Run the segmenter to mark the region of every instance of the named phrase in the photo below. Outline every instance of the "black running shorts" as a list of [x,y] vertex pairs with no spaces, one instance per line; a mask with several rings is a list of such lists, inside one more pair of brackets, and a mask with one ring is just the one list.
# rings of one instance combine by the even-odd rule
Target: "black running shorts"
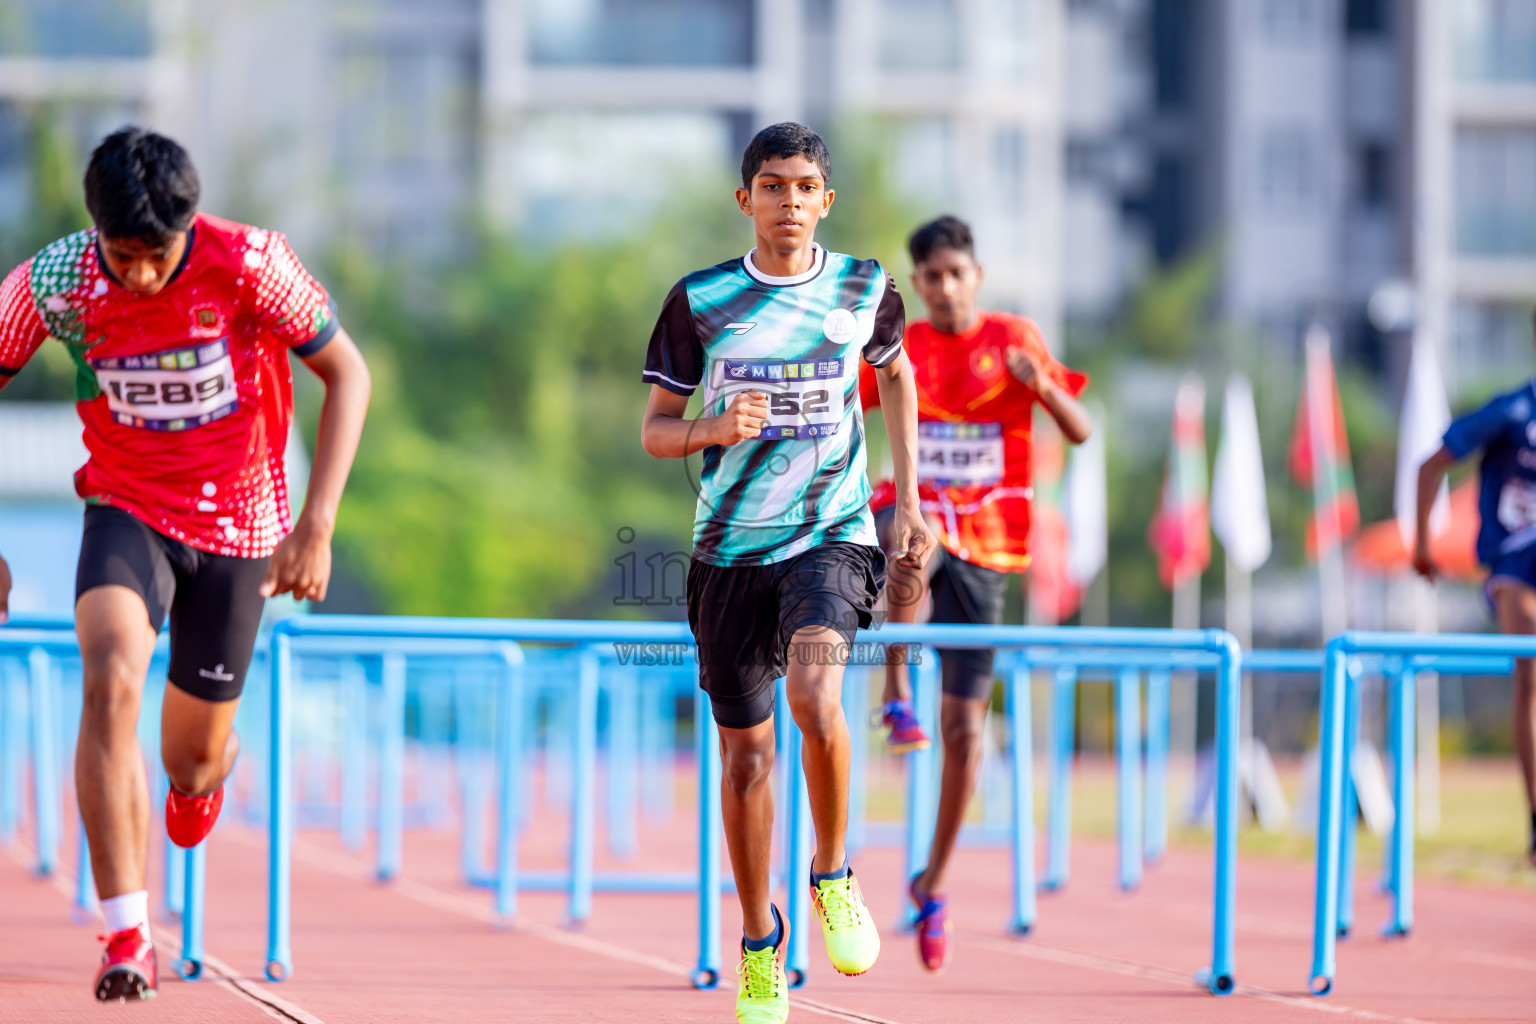
[[264,605],[259,589],[270,559],[250,559],[210,554],[160,534],[129,513],[111,506],[87,506],[76,580],[76,599],[95,587],[113,584],[129,588],[143,598],[152,627],[158,632],[170,614],[169,682],[191,695],[215,703],[239,698],[252,655]]
[[[1002,623],[1005,597],[1010,575],[968,562],[938,544],[929,566],[931,573],[929,584],[932,607],[929,622],[936,623],[997,625]],[[945,649],[936,651],[940,656],[943,693],[962,698],[984,700],[990,699],[994,680],[994,649]],[[876,515],[877,529],[885,538],[895,511],[888,507]]]
[[709,694],[714,717],[721,727],[743,729],[758,725],[773,716],[776,679],[785,675],[791,655],[798,661],[822,656],[837,659],[837,650],[789,650],[792,636],[807,626],[826,626],[836,631],[845,642],[852,642],[857,629],[868,628],[885,578],[885,558],[876,547],[834,541],[812,549],[793,558],[769,564],[723,567],[693,559],[687,578],[688,619],[698,645],[701,687]]

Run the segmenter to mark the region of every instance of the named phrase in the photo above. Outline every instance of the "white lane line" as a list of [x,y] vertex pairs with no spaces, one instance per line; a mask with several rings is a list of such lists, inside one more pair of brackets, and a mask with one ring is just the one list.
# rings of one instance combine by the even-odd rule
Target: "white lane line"
[[[1013,941],[977,936],[966,936],[965,944],[975,946],[1010,955],[1119,974],[1162,981],[1186,988],[1194,986],[1193,976],[1161,967],[1039,944],[1038,940]],[[1391,1024],[1435,1024],[1418,1018],[1403,1017],[1355,1008],[1320,998],[1292,996],[1247,985],[1239,985],[1230,997],[1246,996],[1301,1009],[1364,1020],[1387,1022]]]
[[[692,967],[685,963],[642,952],[585,935],[543,925],[519,922],[507,930],[664,973],[674,978],[691,976]],[[484,898],[444,890],[405,877],[398,877],[389,882],[385,890],[416,902],[478,921],[496,924]],[[315,849],[297,842],[293,846],[293,858],[296,862],[376,886],[371,868],[367,863],[348,855]],[[805,1011],[854,1024],[902,1024],[896,1020],[872,1015],[799,995],[790,995],[790,1005]],[[255,841],[232,830],[225,835],[239,835],[242,841]]]
[[[217,958],[205,952],[202,964],[216,976],[210,984],[228,991],[243,1002],[253,1005],[274,1019],[305,1024],[327,1024],[322,1019],[254,984]],[[151,922],[150,926],[153,940],[161,948],[177,950],[177,960],[180,956],[180,936],[164,926]],[[49,879],[50,884],[73,904],[75,893],[75,878],[62,870],[56,870]],[[13,843],[6,846],[6,853],[25,870],[31,871],[31,854]]]

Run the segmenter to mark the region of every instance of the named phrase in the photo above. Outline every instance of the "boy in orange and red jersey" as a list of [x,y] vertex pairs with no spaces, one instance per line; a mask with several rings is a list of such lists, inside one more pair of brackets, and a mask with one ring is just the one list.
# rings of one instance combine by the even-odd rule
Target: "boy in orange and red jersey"
[[[978,310],[975,299],[985,275],[975,259],[972,232],[964,222],[946,215],[917,229],[909,240],[916,289],[931,317],[909,325],[904,341],[914,369],[919,405],[918,469],[922,510],[943,545],[922,573],[893,566],[888,587],[888,622],[916,622],[925,588],[931,595],[930,622],[1000,624],[1009,574],[1028,568],[1032,486],[1032,420],[1035,404],[1043,405],[1071,444],[1080,444],[1091,435],[1092,421],[1078,400],[1088,378],[1055,362],[1034,322],[1017,316]],[[940,970],[947,957],[947,912],[942,890],[945,871],[974,787],[981,756],[981,739],[993,685],[993,652],[982,650],[940,650],[943,694],[940,719],[945,751],[939,806],[928,866],[911,880],[910,893],[916,907],[920,958],[929,970]],[[929,743],[912,713],[905,665],[894,660],[888,666],[882,715],[893,751],[919,749]],[[889,521],[890,484],[880,484],[872,496],[878,530]],[[879,397],[867,374],[860,391],[866,410],[878,405]]]

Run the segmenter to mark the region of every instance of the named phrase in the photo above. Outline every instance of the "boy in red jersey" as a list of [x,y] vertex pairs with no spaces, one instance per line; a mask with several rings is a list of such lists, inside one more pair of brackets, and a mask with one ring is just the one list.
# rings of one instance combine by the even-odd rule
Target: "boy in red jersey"
[[[0,388],[8,382],[48,336],[63,342],[77,366],[76,398],[90,460],[76,474],[76,488],[87,504],[77,576],[75,617],[84,675],[83,707],[75,764],[77,794],[109,937],[94,992],[101,1001],[155,996],[158,977],[147,917],[148,790],[136,734],[140,697],[159,629],[169,616],[171,653],[162,711],[161,755],[171,784],[164,815],[171,840],[189,848],[209,834],[239,745],[232,726],[266,597],[280,594],[323,601],[330,573],[330,537],[366,415],[371,382],[363,358],[337,320],[325,291],[303,268],[281,235],[198,213],[199,182],[190,158],[175,141],[135,127],[109,135],[93,153],[85,178],[86,203],[96,227],[52,243],[0,282]],[[290,518],[284,452],[293,414],[289,351],[300,358],[326,385],[314,460],[302,513]]]
[[[1035,403],[1044,406],[1070,443],[1080,444],[1091,435],[1092,421],[1077,400],[1088,378],[1055,362],[1033,322],[1008,314],[979,311],[975,300],[983,278],[968,225],[947,215],[918,228],[909,240],[916,289],[931,318],[908,325],[905,344],[914,368],[919,404],[918,474],[922,509],[942,546],[923,573],[893,563],[887,593],[888,622],[916,622],[925,589],[930,593],[932,622],[1000,624],[1008,576],[1028,568],[1032,461],[1032,420]],[[993,686],[993,653],[985,650],[940,650],[943,695],[940,715],[944,754],[940,799],[928,866],[911,881],[921,960],[930,971],[942,968],[947,955],[947,910],[942,891],[945,871],[976,781],[986,714]],[[893,750],[915,749],[928,744],[912,713],[906,669],[897,656],[887,666],[883,716]],[[888,521],[889,484],[881,484],[872,498],[878,528]],[[867,409],[879,404],[878,392],[861,380],[861,396]]]

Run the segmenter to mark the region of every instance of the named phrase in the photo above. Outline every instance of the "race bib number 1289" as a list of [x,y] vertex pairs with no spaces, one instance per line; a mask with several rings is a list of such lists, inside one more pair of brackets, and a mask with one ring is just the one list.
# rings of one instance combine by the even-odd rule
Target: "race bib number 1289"
[[199,427],[232,413],[238,406],[232,361],[226,340],[206,344],[137,356],[93,359],[89,361],[116,423],[152,430],[177,431]]

